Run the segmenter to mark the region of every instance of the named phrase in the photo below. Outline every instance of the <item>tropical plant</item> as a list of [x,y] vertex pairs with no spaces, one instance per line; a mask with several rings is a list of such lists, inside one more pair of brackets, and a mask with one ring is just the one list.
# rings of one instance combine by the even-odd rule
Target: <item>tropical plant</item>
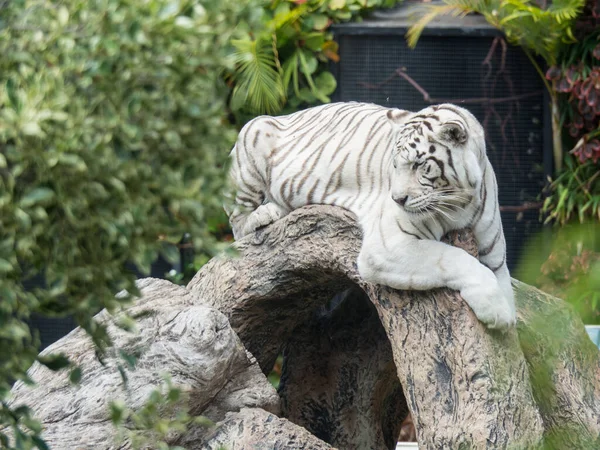
[[329,96],[336,88],[335,77],[326,69],[329,61],[339,61],[338,46],[329,30],[331,24],[355,19],[377,7],[390,7],[401,0],[263,0],[263,31],[257,34],[249,34],[242,39],[234,41],[236,68],[230,78],[233,89],[230,105],[233,110],[243,114],[277,113],[285,109],[294,111],[302,104],[325,103],[330,101]]
[[555,168],[560,171],[563,161],[562,128],[558,94],[555,81],[548,82],[545,78],[544,73],[533,55],[540,55],[550,67],[554,65],[567,44],[574,42],[573,26],[584,5],[586,0],[555,0],[541,6],[530,0],[444,0],[445,5],[435,5],[411,27],[407,35],[409,45],[414,47],[427,24],[437,16],[443,14],[451,14],[457,16],[463,16],[469,13],[478,13],[483,15],[488,22],[504,32],[509,42],[521,46],[542,78],[550,95],[552,107],[553,147]]
[[600,4],[593,1],[588,1],[582,15],[578,18],[574,31],[578,42],[570,46],[566,50],[559,58],[558,64],[549,68],[546,74],[546,78],[555,82],[557,90],[561,94],[561,109],[563,113],[563,122],[569,131],[569,135],[575,140],[571,153],[575,155],[581,163],[591,160],[595,163],[600,157]]
[[567,157],[565,170],[551,184],[542,212],[547,216],[547,220],[563,225],[573,220],[585,221],[589,219],[595,220],[600,219],[600,185],[598,178],[600,171],[598,164],[600,157],[600,3],[589,0],[575,25],[574,33],[579,42],[570,46],[559,56],[557,64],[549,68],[546,75],[557,87],[564,126],[568,129],[569,135],[565,140],[571,151]]
[[567,300],[572,304],[586,324],[600,324],[600,228],[597,221],[587,221],[583,224],[575,223],[570,223],[558,229],[549,229],[528,243],[523,259],[515,274],[521,280],[527,283],[534,284],[545,292]]
[[[113,296],[121,288],[135,294],[133,266],[145,273],[160,251],[170,260],[178,255],[176,244],[185,230],[191,233],[197,246],[210,253],[218,248],[207,228],[207,219],[220,213],[224,166],[236,132],[226,119],[227,88],[222,73],[234,67],[229,45],[239,25],[253,20],[253,4],[231,0],[150,0],[134,2],[124,0],[62,1],[50,0],[14,0],[0,4],[0,216],[0,448],[46,448],[39,434],[42,430],[27,407],[12,408],[6,403],[12,383],[17,379],[28,381],[26,371],[35,360],[55,370],[68,367],[75,383],[82,373],[61,355],[38,357],[39,339],[27,324],[32,313],[54,317],[73,315],[98,345],[99,354],[110,341],[104,328],[93,321],[93,314],[102,308],[117,312],[127,299]],[[23,283],[31,278],[43,281],[37,289],[26,290]]]
[[184,434],[190,426],[199,427],[211,427],[215,424],[204,416],[191,416],[185,405],[188,403],[187,394],[182,389],[173,384],[171,377],[167,374],[163,374],[164,381],[162,385],[151,392],[143,406],[136,410],[129,408],[124,401],[113,401],[110,405],[110,416],[113,423],[117,428],[116,441],[121,445],[127,443],[134,450],[151,448],[159,450],[184,450],[182,446],[170,446],[168,442],[173,440],[173,436]]

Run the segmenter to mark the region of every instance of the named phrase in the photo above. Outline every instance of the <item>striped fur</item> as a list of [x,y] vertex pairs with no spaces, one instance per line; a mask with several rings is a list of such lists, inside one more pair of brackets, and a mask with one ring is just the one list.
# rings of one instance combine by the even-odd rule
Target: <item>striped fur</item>
[[[227,208],[235,237],[239,238],[284,216],[293,210],[309,204],[328,204],[347,208],[356,215],[363,231],[363,243],[358,261],[359,271],[365,280],[399,289],[427,289],[446,286],[459,291],[480,320],[495,328],[505,328],[515,323],[514,300],[505,258],[505,242],[499,213],[495,175],[486,154],[483,129],[477,120],[465,109],[449,104],[433,106],[415,113],[363,103],[333,103],[278,117],[261,116],[251,121],[242,130],[232,152],[231,178],[236,188],[234,204]],[[447,231],[470,226],[475,232],[479,245],[480,261],[461,250],[438,242]]]

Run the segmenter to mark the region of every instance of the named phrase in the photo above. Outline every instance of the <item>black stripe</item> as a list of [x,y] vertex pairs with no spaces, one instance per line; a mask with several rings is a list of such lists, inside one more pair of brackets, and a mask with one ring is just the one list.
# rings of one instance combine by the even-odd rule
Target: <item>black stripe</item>
[[493,249],[500,238],[502,229],[500,227],[497,231],[491,244],[485,248],[480,250],[479,255],[480,257],[488,255]]
[[413,233],[411,233],[402,228],[402,227],[399,220],[396,220],[397,224],[401,231],[408,235],[413,236],[419,240],[423,239],[421,237]]
[[423,224],[426,229],[433,239],[435,239],[435,235],[432,231],[427,224],[426,220],[425,222],[424,220]]
[[503,257],[502,262],[498,265],[494,267],[491,267],[486,264],[483,264],[487,267],[493,272],[495,273],[496,272],[503,267],[506,261],[506,253]]

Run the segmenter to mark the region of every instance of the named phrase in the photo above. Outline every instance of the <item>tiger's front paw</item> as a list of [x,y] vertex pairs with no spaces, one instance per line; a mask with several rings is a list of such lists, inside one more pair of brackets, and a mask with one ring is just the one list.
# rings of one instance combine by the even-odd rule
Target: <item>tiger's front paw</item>
[[491,282],[477,284],[461,290],[461,295],[471,308],[479,320],[492,329],[505,330],[516,325],[516,313],[513,299],[507,298],[499,284],[495,280]]
[[286,211],[274,203],[265,203],[267,204],[260,205],[247,219],[241,234],[244,236],[270,224],[281,218],[287,214],[287,211]]

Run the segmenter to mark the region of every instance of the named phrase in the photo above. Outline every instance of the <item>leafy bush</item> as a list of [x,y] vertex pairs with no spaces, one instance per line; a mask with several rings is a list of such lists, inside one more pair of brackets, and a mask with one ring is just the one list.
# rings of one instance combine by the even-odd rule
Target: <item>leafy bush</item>
[[277,113],[283,110],[290,111],[297,110],[300,105],[330,102],[329,95],[336,89],[336,82],[333,76],[327,69],[327,62],[339,60],[338,47],[329,30],[330,24],[357,19],[374,8],[391,7],[402,0],[263,0],[262,33],[248,34],[245,38],[234,41],[237,66],[231,78],[234,86],[230,104],[233,110],[243,114]]
[[554,221],[562,226],[573,220],[583,221],[600,218],[600,183],[598,179],[600,168],[598,164],[600,157],[600,4],[592,0],[587,0],[583,13],[575,23],[574,34],[578,42],[568,47],[559,55],[557,64],[550,67],[545,76],[552,81],[560,94],[560,108],[562,112],[562,124],[569,130],[569,135],[565,141],[573,156],[567,156],[565,170],[556,177],[552,184],[544,204],[543,212],[547,214],[547,221]]
[[[250,20],[254,10],[244,2],[233,0],[100,0],[63,2],[52,0],[14,0],[0,4],[0,262],[0,424],[13,427],[16,445],[0,432],[1,448],[44,446],[36,435],[40,429],[26,408],[11,411],[5,403],[12,381],[26,378],[26,370],[37,357],[38,339],[26,324],[32,312],[50,316],[73,315],[101,347],[110,343],[105,331],[91,319],[101,307],[115,312],[126,299],[115,299],[114,293],[122,289],[135,293],[131,263],[144,272],[161,251],[170,259],[178,254],[175,245],[184,230],[190,232],[197,245],[210,252],[217,244],[206,228],[207,219],[220,214],[225,159],[236,134],[225,118],[228,89],[223,82],[223,70],[233,68],[228,43],[240,21]],[[36,277],[45,281],[44,287],[27,292],[22,281]],[[63,357],[39,360],[55,370],[69,365]],[[81,375],[74,369],[74,382]]]
[[544,291],[569,301],[575,308],[586,324],[600,324],[600,228],[596,222],[587,222],[583,224],[569,224],[558,229],[547,230],[528,244],[524,257],[516,273],[518,278],[527,283],[534,284]]
[[552,111],[553,149],[555,169],[561,170],[563,161],[563,147],[558,97],[558,93],[555,82],[550,83],[545,79],[541,68],[532,53],[541,56],[548,65],[556,64],[558,57],[568,44],[574,42],[573,27],[576,19],[583,9],[586,0],[557,0],[550,2],[537,3],[530,0],[444,0],[444,5],[431,6],[429,11],[412,26],[407,35],[409,45],[415,46],[421,33],[427,24],[440,14],[449,14],[460,16],[475,12],[483,15],[490,24],[503,31],[508,41],[521,47],[544,81],[551,100]]

